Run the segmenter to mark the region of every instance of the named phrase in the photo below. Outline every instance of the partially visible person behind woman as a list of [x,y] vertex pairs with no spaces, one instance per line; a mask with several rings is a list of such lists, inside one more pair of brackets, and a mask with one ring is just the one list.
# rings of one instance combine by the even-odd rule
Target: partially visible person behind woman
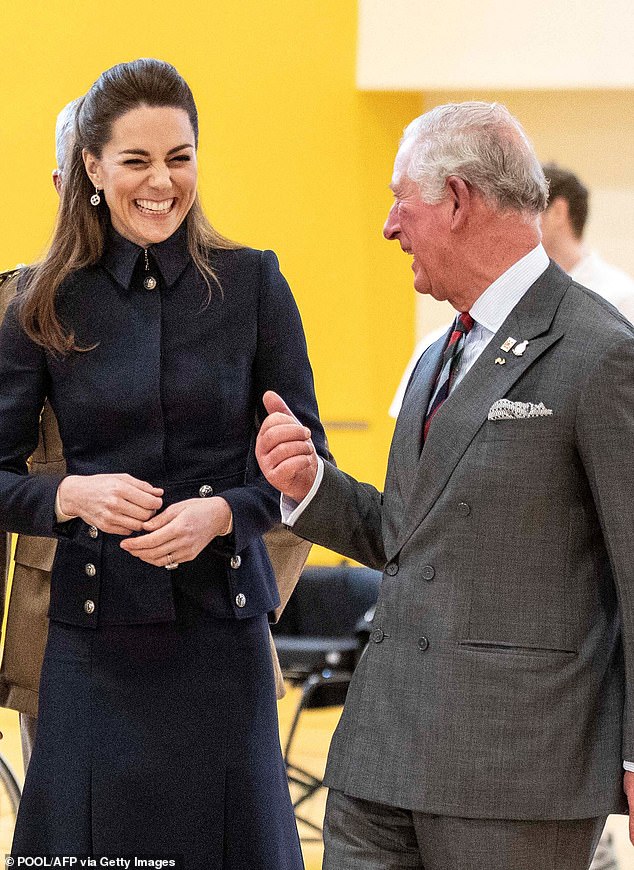
[[[302,861],[278,738],[273,674],[266,617],[278,604],[276,584],[261,536],[280,519],[278,497],[255,469],[252,447],[262,394],[269,388],[288,397],[297,416],[312,431],[320,454],[327,456],[299,314],[273,254],[238,246],[218,234],[205,219],[197,194],[198,118],[190,88],[171,65],[146,58],[105,71],[78,105],[73,146],[53,240],[44,261],[26,271],[0,331],[0,527],[20,533],[60,537],[52,577],[49,636],[42,673],[37,743],[28,772],[13,843],[13,855],[181,855],[185,870],[298,870]],[[66,477],[27,476],[26,460],[37,442],[39,412],[47,397],[57,416],[67,464]]]

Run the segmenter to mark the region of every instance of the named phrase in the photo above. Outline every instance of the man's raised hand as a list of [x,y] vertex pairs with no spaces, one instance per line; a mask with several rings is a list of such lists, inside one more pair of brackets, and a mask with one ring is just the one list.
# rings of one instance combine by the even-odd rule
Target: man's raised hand
[[298,503],[302,501],[310,490],[316,478],[318,467],[317,454],[311,439],[311,432],[299,422],[282,398],[273,391],[267,391],[262,398],[268,415],[262,424],[256,443],[256,456],[261,469],[268,481],[285,495]]

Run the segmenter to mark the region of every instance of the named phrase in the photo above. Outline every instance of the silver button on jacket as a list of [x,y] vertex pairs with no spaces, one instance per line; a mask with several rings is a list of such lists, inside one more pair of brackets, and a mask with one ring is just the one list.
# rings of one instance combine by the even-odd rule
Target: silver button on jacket
[[[48,615],[53,620],[94,629],[98,612],[100,626],[172,622],[176,617],[174,573],[136,558],[120,547],[121,535],[90,531],[90,524],[79,520],[57,524],[53,505],[59,481],[55,475],[33,474],[25,488],[23,473],[16,473],[16,459],[27,447],[39,421],[43,384],[54,396],[69,474],[97,474],[112,468],[163,488],[162,511],[181,500],[222,496],[235,516],[232,536],[219,536],[178,570],[178,586],[207,611],[223,618],[245,618],[271,612],[280,601],[274,575],[261,533],[279,521],[279,500],[252,464],[252,445],[262,383],[281,394],[312,433],[319,455],[328,456],[314,396],[312,375],[297,307],[274,254],[247,248],[210,250],[210,263],[222,288],[209,287],[190,257],[185,223],[168,239],[152,246],[151,272],[146,276],[143,249],[108,228],[101,259],[65,280],[56,299],[58,316],[90,352],[51,356],[23,332],[13,305],[3,320],[0,360],[0,529],[19,528],[30,535],[59,536]],[[142,287],[143,277],[155,277],[158,286],[151,292]],[[238,609],[234,600],[239,591],[246,596],[245,607]],[[95,604],[94,618],[83,609],[87,597]],[[230,568],[230,558],[241,553],[239,571]]]

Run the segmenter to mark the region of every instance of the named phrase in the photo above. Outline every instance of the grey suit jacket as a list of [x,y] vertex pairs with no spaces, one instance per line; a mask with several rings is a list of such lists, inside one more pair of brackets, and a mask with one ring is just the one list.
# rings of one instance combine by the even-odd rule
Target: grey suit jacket
[[[327,465],[320,491],[293,528],[300,535],[384,571],[372,636],[355,676],[331,749],[326,782],[358,797],[424,812],[471,817],[522,819],[582,818],[624,810],[621,758],[634,758],[634,570],[632,525],[634,482],[634,329],[616,310],[551,264],[522,300],[435,417],[421,455],[421,427],[442,350],[442,340],[425,352],[410,384],[393,438],[384,495]],[[492,403],[505,396],[513,401],[544,403],[551,416],[495,421],[487,420]],[[522,356],[501,352],[501,345],[508,336],[530,342]]]

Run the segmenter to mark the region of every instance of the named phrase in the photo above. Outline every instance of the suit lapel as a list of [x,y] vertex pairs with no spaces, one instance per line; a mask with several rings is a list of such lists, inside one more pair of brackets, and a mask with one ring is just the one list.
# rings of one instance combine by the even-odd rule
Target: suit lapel
[[404,397],[402,408],[397,421],[391,447],[385,486],[385,492],[387,496],[386,507],[383,516],[383,528],[384,546],[387,553],[394,547],[406,515],[406,506],[410,499],[415,476],[414,472],[420,460],[420,455],[424,414],[427,407],[447,337],[446,335],[426,349],[414,371]]
[[414,481],[413,469],[418,466],[420,459],[424,418],[429,402],[447,339],[447,334],[426,349],[413,374],[411,381],[405,395],[401,412],[398,418],[394,434],[392,449],[393,462],[390,467],[395,473],[404,503],[406,504]]
[[[553,263],[532,286],[514,309],[467,374],[437,413],[430,428],[420,460],[413,461],[411,444],[400,453],[412,465],[399,467],[399,477],[408,474],[413,480],[409,487],[410,495],[404,511],[405,522],[401,527],[392,552],[387,553],[388,558],[393,558],[421,523],[440,495],[456,466],[480,428],[487,419],[489,410],[494,401],[505,396],[514,384],[531,365],[563,335],[564,329],[552,329],[553,319],[571,279]],[[499,347],[510,335],[519,342],[527,340],[528,345],[523,355],[517,357],[511,352],[503,353]],[[420,444],[420,429],[427,404],[423,404],[418,415],[419,430],[414,437],[413,422],[402,421],[408,428],[402,432],[411,439],[417,451]],[[420,385],[418,393],[421,402],[428,398],[434,380],[425,389]],[[506,359],[505,365],[494,364],[497,357]],[[408,401],[407,414],[413,416],[412,403]]]

